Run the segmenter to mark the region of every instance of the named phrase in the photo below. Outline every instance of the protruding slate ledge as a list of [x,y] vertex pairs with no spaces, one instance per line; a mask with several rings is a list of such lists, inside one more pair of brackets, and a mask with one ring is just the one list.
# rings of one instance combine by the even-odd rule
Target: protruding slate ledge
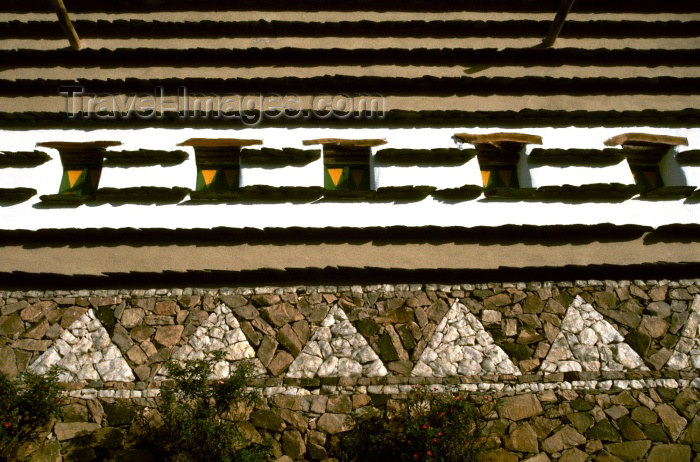
[[191,138],[177,145],[179,146],[206,147],[220,148],[227,147],[241,147],[257,145],[262,145],[262,140],[246,139],[209,138]]
[[625,159],[624,150],[618,149],[605,149],[601,150],[591,149],[551,149],[535,148],[530,153],[528,157],[528,163],[538,165],[573,166],[608,165],[615,165]]
[[129,167],[152,166],[160,165],[161,166],[172,166],[180,164],[188,158],[188,154],[183,150],[170,151],[150,150],[141,149],[134,151],[105,151],[103,167]]
[[242,149],[240,153],[243,161],[250,164],[257,165],[305,165],[317,160],[321,157],[321,149],[313,149],[307,150],[291,148],[284,148],[280,149],[268,148],[264,147],[260,149]]
[[308,202],[320,199],[325,191],[322,187],[303,187],[285,186],[279,187],[264,185],[256,185],[243,187],[236,191],[224,191],[220,192],[200,191],[192,191],[190,194],[190,201],[185,203],[189,205],[220,203],[263,203]]
[[404,186],[381,187],[375,190],[341,191],[323,190],[323,202],[354,202],[358,201],[365,202],[397,202],[402,203],[419,201],[425,198],[434,192],[436,188],[432,186],[419,186],[408,185]]
[[432,194],[436,199],[450,201],[464,201],[476,199],[478,197],[483,193],[484,189],[482,186],[469,184],[456,188],[449,188],[437,190]]
[[[272,37],[491,37],[543,37],[547,32],[548,24],[544,21],[523,19],[501,20],[408,20],[404,21],[364,20],[341,21],[335,22],[272,20],[246,21],[211,20],[191,21],[171,21],[131,19],[105,20],[78,20],[72,21],[82,38],[176,38],[245,37],[257,36]],[[574,38],[604,37],[619,38],[697,37],[700,26],[697,21],[663,21],[653,22],[626,20],[622,21],[601,20],[591,21],[578,21],[567,19],[565,32],[559,37]],[[65,38],[56,21],[31,20],[27,21],[12,20],[6,23],[0,34],[0,38],[48,39],[49,38]]]
[[49,195],[41,195],[40,197],[41,203],[34,206],[37,208],[68,208],[77,207],[91,200],[91,197],[87,195],[51,194]]
[[190,188],[178,187],[169,188],[167,187],[154,187],[149,187],[109,188],[102,188],[97,190],[96,199],[90,202],[98,205],[103,203],[116,204],[168,204],[177,203],[183,200],[186,195],[190,192]]
[[700,165],[700,150],[688,150],[676,154],[675,158],[678,163],[682,165],[693,165],[697,166]]
[[30,188],[19,187],[17,188],[0,188],[0,206],[5,205],[13,205],[18,204],[25,201],[34,196],[38,192],[34,189]]
[[535,197],[537,190],[534,188],[509,188],[501,187],[499,188],[494,188],[485,190],[486,199],[493,201],[508,201],[529,200]]
[[623,201],[632,197],[639,193],[639,189],[637,185],[632,184],[610,183],[597,183],[575,186],[571,185],[551,186],[546,186],[540,187],[535,191],[534,198],[540,200],[551,200],[585,202],[598,201]]
[[36,205],[39,208],[59,208],[76,207],[85,204],[97,205],[110,204],[114,205],[125,204],[138,204],[142,205],[153,204],[173,204],[181,202],[190,191],[190,188],[176,187],[171,188],[165,187],[131,187],[129,188],[102,188],[97,190],[95,198],[85,195],[53,194],[40,196],[41,203]]
[[675,200],[690,197],[697,188],[694,186],[663,186],[641,194],[640,199],[649,200]]
[[51,157],[42,151],[33,151],[4,152],[0,152],[0,168],[15,167],[35,167],[51,160]]
[[476,150],[470,149],[447,148],[429,149],[397,149],[391,148],[377,151],[375,155],[375,162],[388,165],[461,165],[472,159],[476,154]]
[[375,201],[383,201],[408,202],[422,200],[434,192],[437,188],[430,186],[395,186],[391,187],[379,187],[376,191]]
[[687,138],[674,136],[639,133],[625,133],[613,137],[603,142],[607,146],[640,147],[650,148],[665,146],[669,148],[677,146],[688,146],[688,142]]
[[455,141],[473,144],[479,151],[484,150],[491,150],[495,149],[505,151],[520,151],[526,144],[533,144],[542,145],[542,140],[541,136],[518,133],[510,133],[498,132],[500,133],[482,134],[475,134],[459,133],[454,135]]
[[388,142],[384,139],[350,139],[328,138],[323,138],[321,139],[304,140],[302,144],[306,146],[315,145],[333,145],[345,147],[373,147],[383,145]]

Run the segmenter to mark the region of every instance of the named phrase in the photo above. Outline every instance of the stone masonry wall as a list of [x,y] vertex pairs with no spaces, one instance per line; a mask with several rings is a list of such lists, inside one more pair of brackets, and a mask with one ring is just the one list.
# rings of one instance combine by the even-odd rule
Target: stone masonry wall
[[426,385],[438,391],[472,391],[487,424],[489,460],[657,460],[700,461],[700,417],[696,417],[700,383],[700,280],[672,281],[590,281],[468,284],[444,286],[439,284],[326,287],[183,289],[84,291],[33,291],[0,293],[0,370],[13,377],[26,368],[40,372],[55,364],[61,366],[69,400],[63,420],[47,429],[46,442],[25,448],[37,460],[148,460],[152,456],[125,443],[134,431],[133,416],[151,412],[162,381],[168,378],[160,366],[165,360],[198,358],[210,351],[226,350],[227,358],[216,366],[217,377],[225,377],[238,360],[251,360],[258,370],[252,384],[263,396],[262,404],[246,413],[239,425],[253,439],[271,441],[280,460],[331,460],[338,455],[343,434],[370,415],[392,412],[414,385]]

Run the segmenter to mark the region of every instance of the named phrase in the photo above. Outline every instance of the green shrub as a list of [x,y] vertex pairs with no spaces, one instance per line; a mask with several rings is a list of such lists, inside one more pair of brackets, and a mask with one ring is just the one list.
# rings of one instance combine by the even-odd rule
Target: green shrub
[[394,419],[390,421],[376,418],[367,420],[345,438],[344,443],[346,460],[376,462],[391,460],[406,462],[412,461],[429,462],[468,462],[477,460],[481,442],[482,422],[478,408],[463,393],[444,393],[417,385],[408,395],[407,399],[403,402]]
[[182,363],[171,361],[165,363],[172,384],[162,386],[159,408],[163,421],[162,431],[158,433],[155,444],[163,448],[168,459],[178,461],[262,462],[268,458],[268,449],[262,445],[251,444],[237,428],[234,422],[229,419],[230,412],[237,409],[241,405],[248,406],[255,402],[257,395],[246,387],[247,382],[252,374],[253,366],[243,361],[227,379],[210,381],[214,365],[224,357],[223,352],[215,352],[210,358],[199,360],[189,360]]
[[478,410],[463,394],[437,393],[428,390],[424,387],[418,387],[409,395],[406,408],[403,414],[406,440],[410,454],[408,460],[431,462],[471,461],[476,459],[478,448],[477,440],[480,429],[480,415]]
[[4,374],[0,374],[0,454],[10,455],[20,443],[30,440],[39,429],[53,418],[61,416],[61,405],[63,390],[58,381],[60,369],[55,367],[43,374],[37,374],[29,371],[21,373],[16,379],[12,380]]

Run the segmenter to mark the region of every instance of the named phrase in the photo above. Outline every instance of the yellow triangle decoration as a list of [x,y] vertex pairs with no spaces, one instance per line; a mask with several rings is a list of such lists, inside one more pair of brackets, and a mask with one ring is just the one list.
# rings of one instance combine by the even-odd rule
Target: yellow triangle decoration
[[360,187],[361,182],[364,175],[364,170],[360,169],[351,169],[351,176],[354,182],[357,187]]
[[72,189],[82,174],[84,172],[81,170],[68,170],[67,173],[69,181],[69,187]]
[[329,167],[328,172],[335,187],[336,186],[337,187],[343,172],[343,168],[330,168]]
[[491,173],[489,170],[483,170],[481,171],[483,186],[487,188]]
[[201,170],[202,176],[207,187],[208,186],[212,183],[212,182],[215,176],[216,176],[217,170]]
[[512,171],[508,170],[499,170],[499,175],[501,179],[506,187],[509,187],[510,183],[511,183]]

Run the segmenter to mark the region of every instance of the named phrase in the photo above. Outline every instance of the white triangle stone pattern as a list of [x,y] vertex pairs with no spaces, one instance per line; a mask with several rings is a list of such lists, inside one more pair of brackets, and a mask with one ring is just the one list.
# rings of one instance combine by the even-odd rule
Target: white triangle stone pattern
[[68,327],[54,342],[28,369],[38,373],[43,373],[56,364],[64,371],[59,375],[59,382],[75,382],[99,380],[106,382],[130,382],[135,380],[133,372],[124,358],[120,350],[113,344],[107,331],[97,318],[93,310],[90,309]]
[[[222,350],[226,352],[225,360],[217,362],[213,367],[214,376],[218,379],[229,377],[231,370],[231,363],[243,360],[248,360],[254,365],[256,374],[261,375],[265,374],[265,369],[256,357],[254,349],[250,345],[241,329],[238,321],[228,307],[221,303],[214,310],[200,325],[191,336],[186,344],[175,351],[172,355],[172,359],[180,361],[203,359],[210,353]],[[161,375],[167,375],[166,371],[161,368]]]
[[695,369],[700,369],[700,295],[695,295],[690,311],[689,317],[671,356],[665,366],[675,370],[681,370],[691,367]]
[[336,305],[330,309],[328,314],[314,333],[299,355],[290,366],[286,376],[294,378],[331,377],[347,377],[354,376],[375,377],[387,375],[387,370],[382,362],[363,336],[358,333],[341,308]]
[[457,301],[452,306],[438,325],[431,340],[413,369],[411,375],[425,377],[469,376],[490,373],[521,375],[519,370],[504,351],[494,343],[493,339],[476,317],[470,313],[467,307]]
[[595,310],[591,304],[587,303],[578,295],[569,307],[561,324],[561,330],[553,343],[547,356],[542,364],[540,370],[548,373],[576,371],[612,371],[635,370],[648,370],[640,356],[626,343],[620,333]]

